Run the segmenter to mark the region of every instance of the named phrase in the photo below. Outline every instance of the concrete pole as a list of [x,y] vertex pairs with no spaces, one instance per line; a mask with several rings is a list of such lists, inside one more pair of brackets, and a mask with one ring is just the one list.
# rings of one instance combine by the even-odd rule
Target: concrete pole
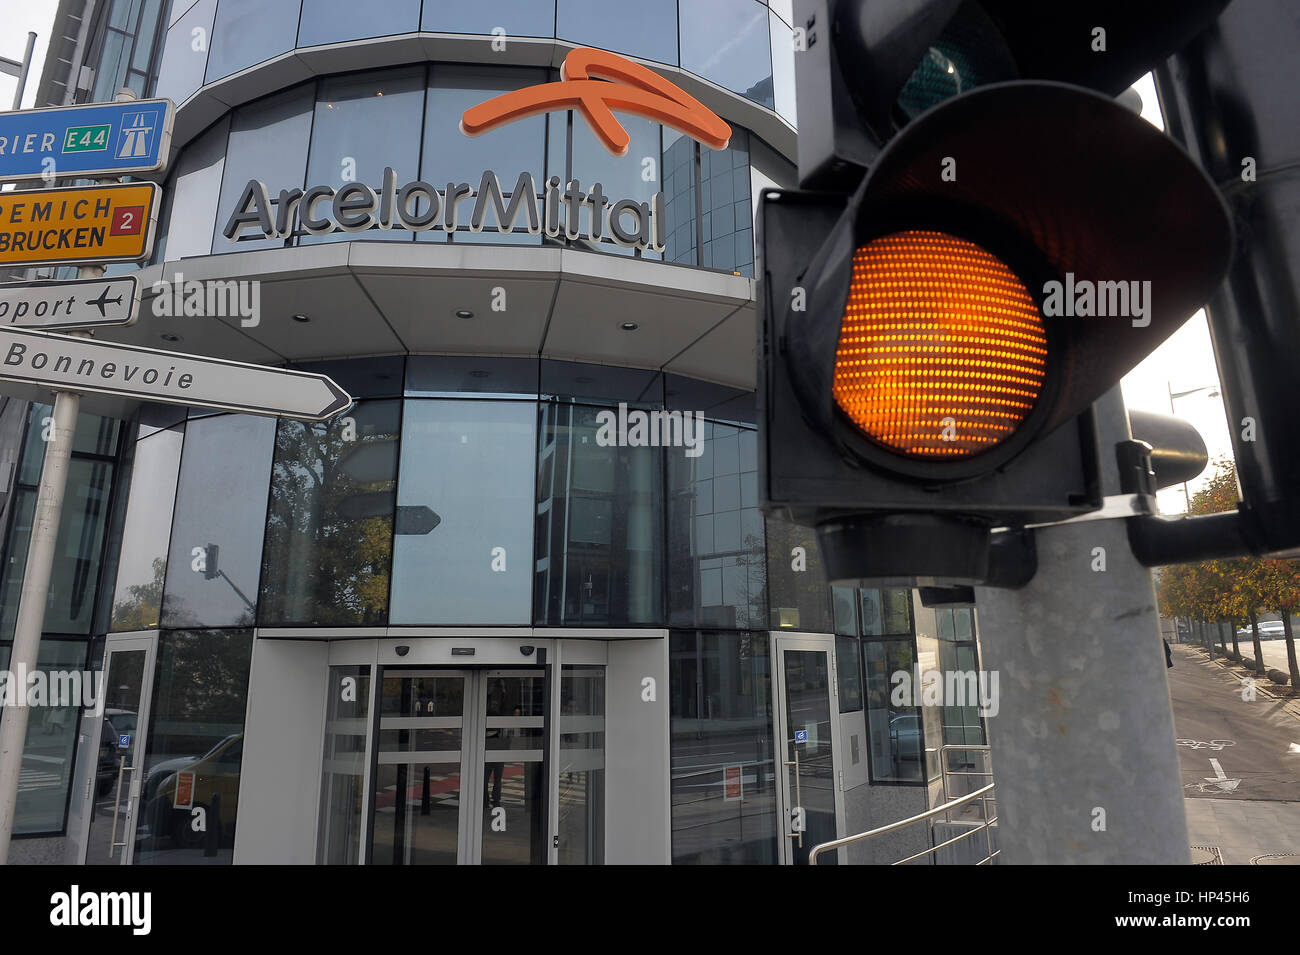
[[[1133,559],[1124,520],[1095,520],[1055,525],[1037,531],[1038,574],[1021,590],[976,588],[983,666],[999,674],[999,712],[988,721],[1003,862],[1010,864],[1190,864],[1190,854],[1166,670],[1151,572]],[[1106,495],[1118,492],[1113,447],[1128,431],[1121,398],[1114,391],[1097,404]]]

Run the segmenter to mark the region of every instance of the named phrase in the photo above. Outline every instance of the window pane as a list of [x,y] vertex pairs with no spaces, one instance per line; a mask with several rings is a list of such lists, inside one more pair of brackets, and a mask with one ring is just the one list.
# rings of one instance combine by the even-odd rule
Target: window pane
[[883,609],[883,632],[890,635],[901,634],[911,634],[912,630],[911,620],[912,598],[912,592],[907,589],[891,589],[882,591]]
[[702,454],[688,458],[680,447],[667,451],[670,498],[668,508],[670,621],[673,625],[765,630],[768,618],[766,603],[766,551],[762,516],[755,503],[745,507],[741,491],[742,478],[757,471],[756,433],[726,425],[705,421]]
[[215,23],[211,33],[206,81],[210,83],[295,48],[301,4],[296,0],[277,0],[273,4],[260,0],[220,0]]
[[558,828],[560,836],[558,858],[559,864],[601,864],[604,860],[605,697],[605,672],[603,667],[563,666],[561,680],[560,750],[557,773],[559,777]]
[[[326,726],[317,864],[354,865],[359,861],[362,826],[366,743],[370,730],[370,666],[331,666],[329,678],[330,691]],[[344,692],[344,680],[352,680],[353,692]]]
[[[924,740],[921,712],[913,693],[914,647],[910,640],[863,641],[872,781],[918,782],[922,779]],[[907,689],[906,694],[893,694],[895,687]],[[904,705],[895,705],[894,698],[902,697]]]
[[[771,628],[776,629],[790,629],[822,633],[831,632],[830,596],[816,534],[812,529],[769,518],[766,525],[768,556],[768,583],[771,608]],[[758,494],[755,479],[754,498]]]
[[857,637],[837,636],[836,645],[839,697],[839,711],[843,713],[860,711],[863,707],[860,658],[860,642]]
[[797,118],[795,84],[795,54],[792,30],[773,11],[769,15],[769,24],[773,73],[773,91],[774,109],[783,118],[793,126],[797,126]]
[[[23,753],[22,769],[13,822],[15,834],[44,833],[57,834],[65,825],[65,812],[73,765],[73,751],[77,736],[79,708],[98,688],[94,686],[83,687],[81,683],[61,683],[70,690],[79,688],[81,695],[74,700],[70,693],[62,699],[53,693],[55,673],[83,674],[87,655],[87,644],[83,641],[42,639],[38,649],[37,668],[48,676],[51,693],[46,699],[47,705],[31,707]],[[0,652],[0,664],[7,669],[12,646],[5,646]],[[69,706],[53,705],[60,702],[72,702]]]
[[157,432],[137,443],[114,594],[111,629],[118,632],[151,629],[158,626],[184,432],[182,427]]
[[859,635],[856,612],[856,593],[853,588],[834,586],[832,591],[834,622],[834,633],[855,636]]
[[125,34],[111,29],[105,32],[103,47],[101,51],[98,67],[95,72],[95,81],[92,102],[112,102],[117,89],[124,85],[128,57],[131,49],[131,38]]
[[396,401],[359,402],[346,416],[319,423],[281,421],[277,434],[262,582],[262,624],[266,626],[308,625],[377,626],[386,622],[392,543],[400,404]]
[[[338,189],[351,180],[380,190],[386,166],[396,171],[398,188],[417,177],[420,152],[420,124],[424,100],[425,68],[417,67],[329,78],[321,81],[312,129],[307,179],[308,185],[329,185]],[[411,233],[401,228],[386,230],[375,228],[362,233],[338,231],[329,236],[301,235],[300,244],[353,239],[411,241]],[[316,212],[322,216],[329,205],[321,201]]]
[[680,0],[680,51],[681,67],[772,109],[773,99],[767,6],[755,0]]
[[538,362],[536,358],[511,358],[440,356],[411,356],[407,361],[405,392],[408,396],[438,397],[443,396],[453,397],[468,393],[497,396],[527,397],[535,400],[538,392]]
[[472,3],[449,2],[449,0],[424,0],[421,30],[426,32],[488,34],[498,27],[503,28],[508,36],[549,37],[554,36],[555,0],[476,0]]
[[[244,239],[237,242],[226,239],[223,230],[226,222],[237,210],[239,201],[249,180],[263,181],[272,199],[283,189],[303,187],[313,106],[312,84],[305,84],[299,88],[258,101],[237,111],[232,122],[219,206],[214,231],[213,252],[245,251],[284,246],[283,238]],[[254,231],[246,229],[237,235],[259,235]]]
[[392,0],[366,5],[363,15],[358,15],[358,7],[354,0],[303,0],[297,45],[303,47],[357,39],[395,35],[419,30],[421,0]]
[[[576,117],[572,127],[572,150],[571,177],[578,181],[583,192],[589,193],[593,183],[599,183],[609,202],[601,230],[605,238],[596,244],[600,251],[631,255],[634,250],[616,244],[608,237],[613,233],[608,221],[614,205],[624,200],[631,200],[645,205],[641,215],[648,228],[651,201],[661,188],[660,175],[661,155],[660,124],[637,116],[620,113],[618,119],[629,134],[630,142],[626,155],[613,156],[597,138],[585,120]],[[584,202],[579,218],[582,235],[591,235],[591,208]],[[633,216],[624,214],[622,224],[625,229],[631,228]],[[642,256],[653,259],[662,258],[659,252],[646,251]],[[579,240],[580,246],[587,240]]]
[[[66,496],[61,513],[50,583],[50,590],[42,627],[45,633],[89,634],[91,627],[109,502],[115,471],[112,463],[73,457],[69,465]],[[31,533],[37,490],[22,488],[15,492],[13,504],[14,518],[9,537],[2,586],[3,603],[0,607],[0,639],[13,639]],[[34,430],[40,436],[39,418]]]
[[663,131],[663,190],[665,197],[665,228],[666,242],[665,261],[695,265],[698,259],[697,234],[696,142],[675,130],[665,127]]
[[[164,220],[167,224],[167,251],[173,261],[184,257],[210,254],[212,246],[212,231],[208,224],[222,215],[228,216],[231,210],[219,208],[218,204],[221,188],[229,130],[229,118],[224,118],[187,146],[178,163],[174,179],[168,190],[171,214]],[[160,252],[155,261],[162,261],[164,255]]]
[[[539,196],[544,186],[543,165],[547,118],[543,116],[528,117],[473,138],[458,131],[463,111],[506,92],[548,81],[548,71],[535,69],[487,70],[472,67],[434,66],[427,100],[421,178],[443,192],[447,183],[466,183],[477,191],[485,171],[497,172],[503,192],[511,195],[521,172],[531,173]],[[467,230],[473,206],[462,201],[455,219],[464,233],[457,240],[492,241],[504,239],[497,232],[495,215],[488,215],[484,232],[475,236]],[[439,227],[418,234],[423,241],[445,241],[446,208],[439,217]],[[523,233],[528,243],[541,240]],[[526,222],[522,218],[516,221],[521,230]]]
[[[556,37],[584,45],[674,65],[678,63],[677,30],[678,13],[676,0],[558,0]],[[729,29],[722,34],[714,33],[713,40],[730,33]]]
[[207,65],[208,49],[207,38],[211,36],[216,0],[200,0],[167,30],[155,93],[159,96],[166,96],[178,103],[183,102],[203,84]]
[[752,207],[750,196],[749,137],[744,130],[735,130],[729,147],[721,152],[701,147],[701,230],[703,243],[702,266],[720,270],[733,271],[752,278],[753,272]]
[[410,400],[404,406],[398,508],[428,509],[422,520],[413,519],[407,534],[399,526],[394,543],[394,575],[390,623],[441,625],[470,624],[525,625],[530,624],[534,450],[536,446],[537,407],[532,402]]
[[662,455],[660,448],[603,446],[597,441],[603,421],[617,413],[583,406],[546,404],[541,411],[537,517],[536,621],[539,625],[624,627],[662,624],[663,519]]
[[[174,631],[160,634],[143,777],[140,792],[140,823],[134,860],[136,865],[191,864],[229,865],[233,857],[247,691],[253,639],[251,630],[224,631]],[[180,773],[192,773],[192,804],[177,809],[177,786]],[[202,808],[206,831],[194,831],[194,808]]]
[[670,634],[670,721],[672,862],[678,864],[774,864],[777,860],[777,827],[771,717],[771,682],[767,633],[675,633]]
[[221,415],[188,421],[170,546],[163,610],[163,627],[249,626],[254,621],[254,601],[257,594],[275,428],[273,419],[239,415]]

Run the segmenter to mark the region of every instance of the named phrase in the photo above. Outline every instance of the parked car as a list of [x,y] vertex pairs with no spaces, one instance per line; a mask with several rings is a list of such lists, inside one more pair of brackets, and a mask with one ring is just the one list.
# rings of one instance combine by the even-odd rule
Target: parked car
[[[1260,640],[1285,639],[1285,629],[1282,620],[1275,621],[1263,621],[1258,624]],[[1252,632],[1250,626],[1237,630],[1238,638],[1252,639]]]
[[[234,820],[238,799],[240,769],[242,757],[242,733],[225,737],[201,757],[184,757],[162,763],[153,768],[143,788],[141,805],[147,807],[142,820],[147,822],[147,832],[140,834],[144,838],[170,834],[177,847],[194,848],[203,844],[204,833],[194,831],[191,821],[194,807],[202,807],[207,814],[206,823],[209,830],[216,828],[220,839],[225,839]],[[193,790],[190,804],[181,809],[174,806],[180,772],[193,773]],[[220,795],[218,813],[212,813],[212,796]]]

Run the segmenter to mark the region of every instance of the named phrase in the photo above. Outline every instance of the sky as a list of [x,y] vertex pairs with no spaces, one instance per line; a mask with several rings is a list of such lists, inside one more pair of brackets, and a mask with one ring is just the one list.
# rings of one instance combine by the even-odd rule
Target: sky
[[[1232,454],[1227,421],[1204,311],[1198,311],[1187,323],[1123,379],[1122,388],[1127,407],[1170,414],[1170,391],[1177,393],[1210,386],[1174,400],[1175,412],[1195,426],[1204,438],[1211,462]],[[38,32],[33,65],[24,98],[24,108],[33,104],[58,0],[0,0],[0,56],[18,60],[23,54],[28,30]],[[1163,129],[1153,82],[1149,74],[1135,85],[1143,98],[1143,117]],[[1160,492],[1158,497],[1161,513],[1179,513],[1186,509],[1182,486]],[[8,109],[17,80],[0,74],[0,109]],[[1200,477],[1188,483],[1192,495],[1214,471],[1212,463]]]

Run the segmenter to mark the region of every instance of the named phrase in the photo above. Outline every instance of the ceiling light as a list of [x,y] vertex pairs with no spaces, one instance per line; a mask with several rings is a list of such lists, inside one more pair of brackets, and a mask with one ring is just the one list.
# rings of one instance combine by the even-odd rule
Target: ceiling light
[[180,336],[172,334],[167,333],[159,335],[164,342],[174,343],[179,342],[182,340]]
[[461,319],[471,319],[474,317],[474,313],[470,310],[466,309],[460,309],[455,311],[455,316]]
[[621,323],[620,328],[625,331],[636,331],[639,327],[638,323],[630,321]]
[[307,323],[311,321],[311,319],[308,315],[301,313],[297,313],[292,316],[294,321],[302,323]]

